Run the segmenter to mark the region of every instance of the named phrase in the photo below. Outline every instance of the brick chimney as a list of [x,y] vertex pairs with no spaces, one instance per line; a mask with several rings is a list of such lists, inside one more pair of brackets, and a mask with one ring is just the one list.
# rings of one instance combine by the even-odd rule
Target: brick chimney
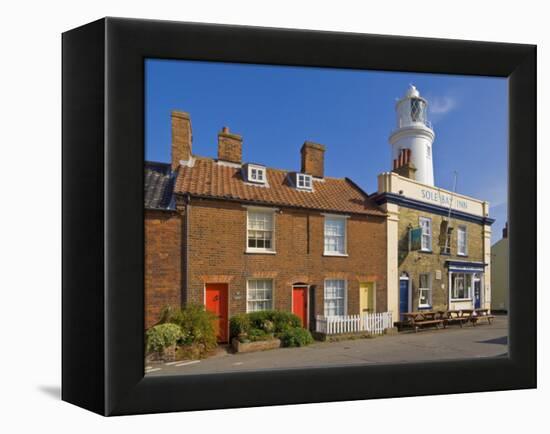
[[325,146],[313,142],[305,141],[301,149],[301,172],[320,178],[324,178],[324,160]]
[[506,222],[504,227],[502,231],[502,238],[508,238],[508,222]]
[[218,160],[242,164],[242,142],[243,140],[241,135],[235,134],[230,132],[228,127],[223,126],[222,130],[218,135]]
[[399,175],[410,179],[415,180],[415,173],[417,169],[413,164],[411,160],[411,149],[401,149],[400,152],[399,157],[393,160],[393,171]]
[[180,161],[189,161],[192,155],[192,130],[190,117],[188,113],[174,110],[171,113],[172,143],[171,155],[172,163],[172,170],[175,170],[180,165]]

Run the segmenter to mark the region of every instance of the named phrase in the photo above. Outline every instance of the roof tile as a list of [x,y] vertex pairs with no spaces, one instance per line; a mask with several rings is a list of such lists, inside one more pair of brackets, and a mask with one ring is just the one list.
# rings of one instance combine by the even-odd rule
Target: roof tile
[[288,178],[291,172],[275,169],[267,168],[267,174],[268,186],[252,185],[245,182],[242,177],[240,168],[221,164],[209,158],[195,157],[194,165],[190,166],[180,166],[175,183],[174,193],[187,194],[194,196],[242,201],[260,204],[298,207],[335,212],[377,215],[384,216],[384,211],[350,180],[345,178],[332,178],[326,177],[321,180],[314,179],[312,192],[298,190],[292,186]]

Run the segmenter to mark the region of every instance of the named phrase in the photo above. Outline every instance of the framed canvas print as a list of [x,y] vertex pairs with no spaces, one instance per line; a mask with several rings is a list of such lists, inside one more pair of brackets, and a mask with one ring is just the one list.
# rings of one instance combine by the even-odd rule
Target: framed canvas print
[[536,387],[536,47],[525,45],[107,18],[63,33],[63,399],[103,415],[113,415],[502,390]]

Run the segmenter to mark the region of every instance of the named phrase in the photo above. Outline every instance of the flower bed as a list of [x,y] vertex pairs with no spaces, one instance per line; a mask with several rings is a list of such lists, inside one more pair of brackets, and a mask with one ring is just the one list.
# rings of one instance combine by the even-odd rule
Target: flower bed
[[235,316],[230,319],[231,342],[233,347],[236,352],[262,351],[263,350],[277,348],[281,346],[286,347],[296,347],[308,345],[312,343],[313,339],[309,331],[301,327],[301,321],[297,316],[289,312],[273,311],[262,311],[244,314],[240,314]]

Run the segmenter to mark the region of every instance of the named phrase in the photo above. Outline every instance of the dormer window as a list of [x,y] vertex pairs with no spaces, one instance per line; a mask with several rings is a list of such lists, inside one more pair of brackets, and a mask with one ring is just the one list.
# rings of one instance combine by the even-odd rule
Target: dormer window
[[250,171],[250,178],[252,181],[263,182],[264,178],[264,170],[259,168],[251,168]]
[[266,172],[266,168],[264,166],[252,164],[246,164],[246,181],[259,184],[265,184],[267,180]]
[[312,191],[312,176],[307,174],[300,173],[296,173],[296,187],[299,189]]

